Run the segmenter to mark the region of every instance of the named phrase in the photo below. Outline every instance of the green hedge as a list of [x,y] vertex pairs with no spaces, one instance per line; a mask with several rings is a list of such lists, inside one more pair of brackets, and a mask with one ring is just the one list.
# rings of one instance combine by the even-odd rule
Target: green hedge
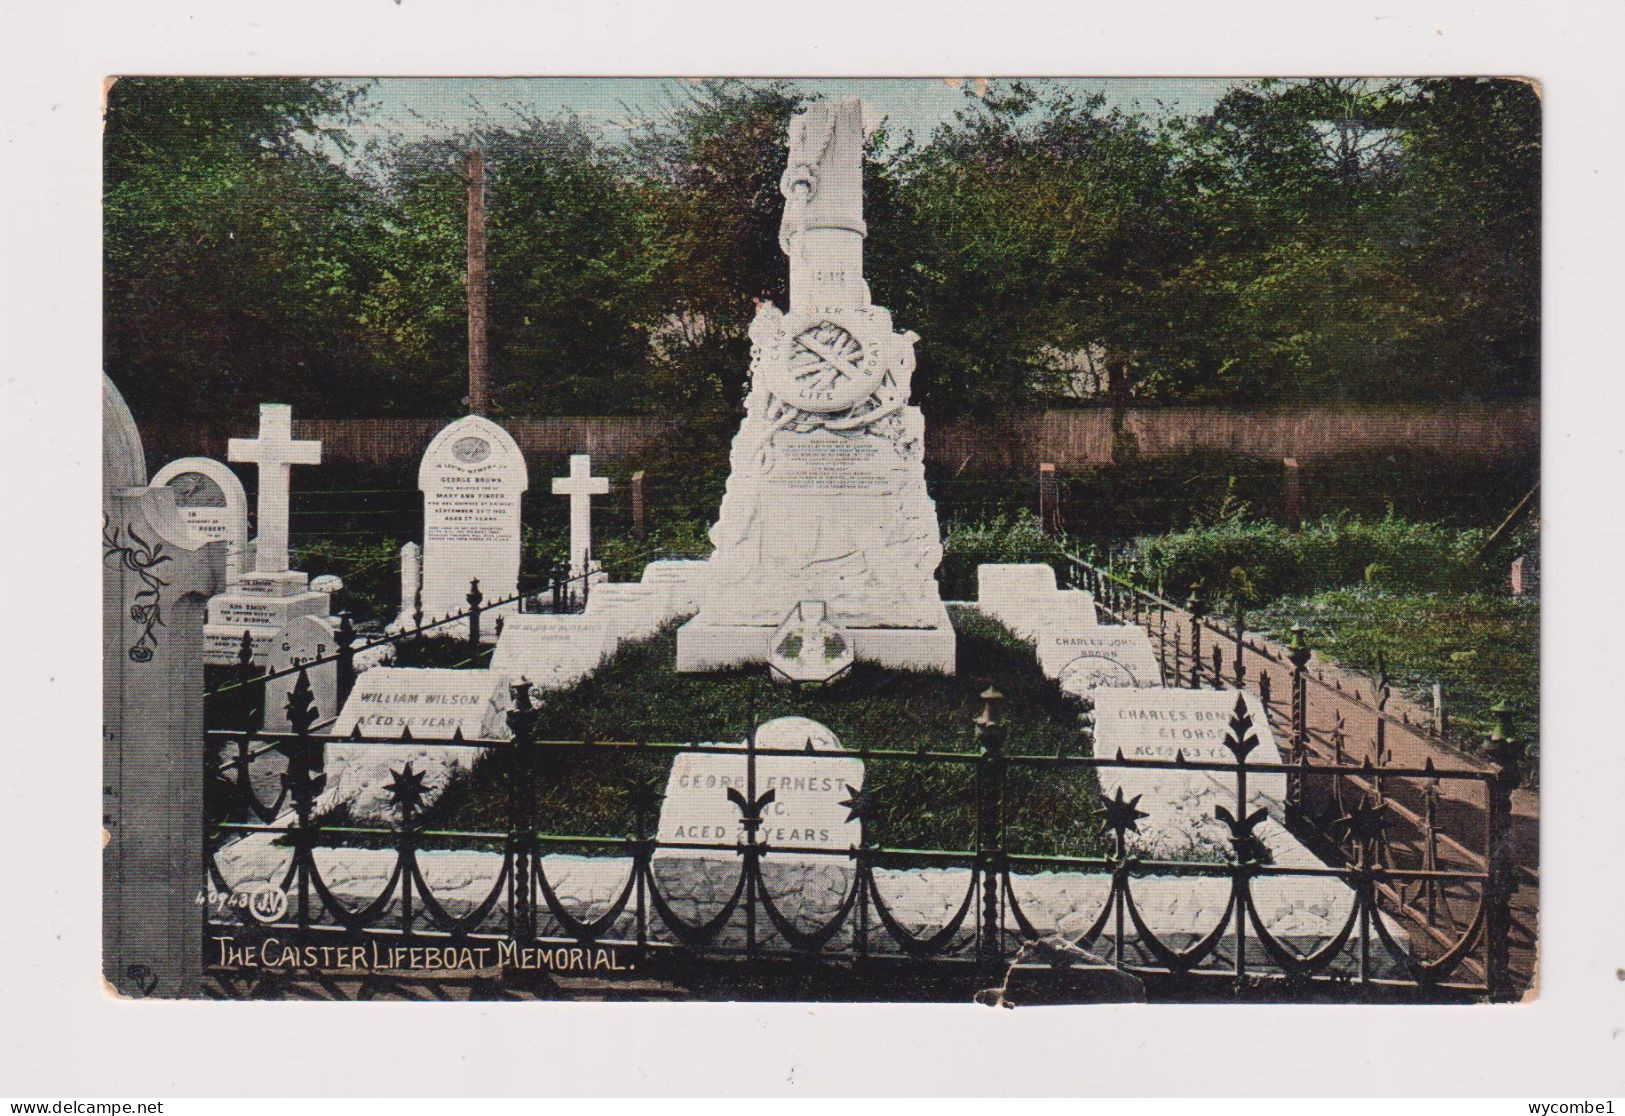
[[1306,523],[1297,533],[1275,523],[1236,519],[1138,540],[1131,553],[1149,581],[1161,580],[1169,592],[1179,594],[1198,583],[1220,594],[1235,582],[1234,570],[1244,570],[1256,601],[1340,586],[1364,584],[1413,591],[1463,590],[1484,585],[1492,573],[1474,559],[1489,533],[1483,528],[1455,528],[1432,522],[1416,522],[1389,516],[1373,521],[1342,515]]

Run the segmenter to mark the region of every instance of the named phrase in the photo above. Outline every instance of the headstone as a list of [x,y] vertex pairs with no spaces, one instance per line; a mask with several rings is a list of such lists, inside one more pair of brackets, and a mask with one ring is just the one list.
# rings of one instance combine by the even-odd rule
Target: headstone
[[[320,659],[330,659],[337,654],[337,621],[329,617],[301,616],[293,619],[273,641],[268,658],[268,673],[274,674],[304,666],[317,716],[312,731],[319,731],[337,715],[337,659],[314,666],[308,665]],[[298,680],[297,673],[265,682],[264,730],[271,732],[293,731],[286,712],[286,703]]]
[[538,614],[520,614],[507,617],[489,668],[498,678],[511,682],[523,677],[533,683],[539,691],[560,689],[575,684],[596,669],[613,648],[609,642],[606,619],[601,616]]
[[699,607],[699,581],[707,564],[702,560],[653,560],[644,567],[640,583],[662,593],[666,619],[693,614]]
[[331,732],[345,737],[358,729],[366,737],[397,737],[407,729],[415,739],[452,739],[459,731],[465,739],[504,737],[507,691],[494,671],[435,668],[403,668],[379,666],[360,674]]
[[1089,697],[1096,688],[1126,687],[1135,688],[1163,686],[1162,674],[1149,635],[1139,626],[1097,626],[1075,627],[1056,624],[1044,628],[1038,644],[1039,664],[1045,675],[1057,681],[1063,691],[1079,697]]
[[202,995],[202,931],[196,897],[203,884],[204,674],[202,652],[205,601],[224,585],[226,543],[205,543],[185,521],[172,486],[148,486],[141,437],[118,390],[103,376],[102,598],[103,808],[103,977],[120,996],[188,997]]
[[1022,639],[1037,640],[1047,625],[1060,621],[1073,626],[1091,626],[1098,622],[1092,595],[1084,590],[1058,590],[1053,568],[1043,563],[1012,563],[1008,564],[983,564],[978,567],[978,609],[1004,625]]
[[408,542],[401,547],[399,557],[400,589],[401,609],[395,621],[389,625],[387,631],[391,634],[412,629],[416,623],[416,613],[420,605],[420,593],[422,586],[422,548],[417,542]]
[[832,682],[850,670],[854,662],[854,653],[850,636],[829,622],[825,602],[804,600],[796,605],[770,638],[769,664],[771,677],[776,681],[820,684]]
[[244,632],[251,636],[255,665],[266,667],[276,641],[291,622],[300,616],[326,616],[332,611],[329,594],[311,590],[306,573],[288,570],[288,530],[290,467],[296,464],[319,464],[321,442],[292,440],[291,408],[283,404],[261,404],[259,437],[228,440],[228,459],[258,465],[259,483],[253,570],[242,573],[235,584],[209,602],[204,651],[205,661],[213,665],[235,665]]
[[[424,501],[424,535],[421,562],[422,608],[426,622],[467,611],[471,580],[477,578],[485,602],[505,601],[517,594],[521,541],[521,498],[528,486],[528,469],[518,445],[503,428],[483,416],[470,415],[450,423],[433,438],[421,461],[418,482]],[[466,631],[466,621],[437,628],[437,634],[458,635]],[[491,615],[482,616],[482,638],[490,643],[494,626]],[[413,597],[402,595],[402,617],[414,612]],[[515,603],[495,610],[504,614],[518,611]],[[405,559],[403,555],[402,593],[406,588]]]
[[591,571],[591,496],[608,494],[609,483],[607,478],[592,476],[590,454],[573,454],[570,458],[570,471],[567,477],[551,479],[553,495],[568,496],[570,505],[569,552],[570,575],[574,579],[585,579]]
[[584,614],[588,618],[603,620],[606,628],[606,653],[613,651],[613,644],[623,640],[642,640],[654,635],[665,621],[665,594],[655,587],[637,583],[603,583],[592,588]]
[[1509,572],[1510,592],[1513,597],[1521,597],[1525,590],[1525,556],[1520,556],[1511,563]]
[[226,578],[228,584],[234,583],[247,566],[248,550],[247,499],[241,480],[226,464],[207,457],[188,457],[173,461],[161,468],[152,480],[153,486],[166,485],[176,490],[176,503],[187,523],[206,542],[222,540],[226,543]]
[[[1181,754],[1187,762],[1235,764],[1235,757],[1224,743],[1239,691],[1217,690],[1102,688],[1095,690],[1094,755],[1099,759],[1114,759],[1120,750],[1125,760],[1176,760]],[[1130,770],[1107,767],[1097,769],[1102,793],[1109,797],[1121,786],[1125,798],[1143,795],[1140,809],[1166,820],[1170,811],[1211,818],[1217,804],[1235,813],[1236,778],[1218,771]],[[1259,745],[1247,756],[1249,764],[1276,764],[1283,762],[1258,695],[1246,692],[1245,701]],[[1248,774],[1250,808],[1266,807],[1277,821],[1284,821],[1285,774]],[[1143,829],[1161,824],[1154,820],[1142,824]]]
[[767,661],[770,635],[800,600],[824,600],[832,623],[851,635],[856,659],[896,667],[953,672],[956,640],[933,575],[941,559],[939,523],[923,479],[924,419],[909,403],[916,334],[895,332],[889,312],[870,303],[862,265],[862,191],[863,107],[857,98],[815,103],[791,120],[780,244],[791,266],[789,312],[762,301],[750,329],[753,353],[745,416],[731,448],[729,481],[716,524],[698,614],[678,633],[677,668],[681,671],[711,670]]
[[[764,823],[756,836],[775,850],[769,858],[777,861],[805,849],[847,850],[861,844],[862,823],[854,814],[855,795],[863,789],[864,763],[846,754],[838,739],[825,726],[805,718],[789,717],[763,723],[757,730],[757,748],[813,750],[793,756],[757,756],[755,792],[758,797],[771,792],[774,798],[763,810]],[[732,846],[745,840],[738,807],[728,797],[730,788],[745,796],[749,787],[743,742],[717,745],[736,750],[735,754],[683,752],[674,757],[658,822],[656,859],[707,857],[738,859],[733,852],[688,848],[683,846],[722,844]]]

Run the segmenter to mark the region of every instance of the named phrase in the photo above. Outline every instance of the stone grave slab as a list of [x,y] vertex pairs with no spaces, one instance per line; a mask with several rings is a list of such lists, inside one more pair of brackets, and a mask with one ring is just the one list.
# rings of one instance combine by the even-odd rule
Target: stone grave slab
[[492,729],[505,725],[507,691],[493,670],[379,667],[360,673],[331,733],[342,737],[358,729],[366,737],[397,737],[407,728],[416,739],[450,739],[459,731],[466,740],[490,736]]
[[[1189,690],[1173,688],[1101,688],[1095,690],[1094,756],[1112,760],[1120,749],[1125,759],[1174,760],[1181,751],[1187,761],[1234,764],[1234,758],[1224,741],[1239,692],[1232,690]],[[1234,813],[1236,788],[1235,777],[1219,772],[1166,769],[1137,771],[1106,767],[1097,769],[1102,793],[1111,797],[1120,786],[1125,799],[1141,796],[1140,810],[1150,815],[1139,822],[1141,836],[1152,846],[1167,849],[1192,844],[1228,848],[1225,826],[1214,818],[1214,807],[1222,805]],[[1282,774],[1248,774],[1249,809],[1265,808],[1278,823],[1285,820],[1286,775]],[[1283,762],[1258,696],[1248,692],[1245,697],[1259,746],[1248,755],[1249,764]]]
[[1057,680],[1064,691],[1082,698],[1098,687],[1141,687],[1162,686],[1163,679],[1149,635],[1137,626],[1075,626],[1053,621],[1041,630],[1037,650],[1039,664],[1046,677]]
[[1064,615],[1081,624],[1092,621],[1094,614],[1092,597],[1087,592],[1058,590],[1053,569],[1044,563],[1003,563],[978,565],[978,609],[1004,625],[1021,639],[1036,640],[1043,626],[1059,615]]
[[612,653],[614,645],[623,640],[641,640],[653,635],[658,631],[665,618],[664,596],[659,589],[639,583],[604,583],[591,587],[584,615],[590,618],[603,618],[607,632],[606,653]]
[[594,671],[613,647],[606,617],[599,615],[518,614],[507,617],[489,668],[494,674],[510,682],[524,676],[540,691],[559,689],[572,685]]
[[[439,432],[426,449],[420,465],[418,483],[424,500],[424,533],[421,561],[422,607],[426,622],[467,610],[471,579],[478,579],[485,602],[507,600],[517,593],[521,540],[520,501],[528,485],[528,470],[518,445],[501,426],[484,417],[471,415],[454,421]],[[491,642],[494,625],[491,613],[482,617],[482,637]],[[441,634],[459,634],[463,624],[452,624],[436,630]],[[414,612],[411,597],[402,601],[402,615]]]
[[[787,716],[758,726],[757,747],[805,749],[810,740],[813,752],[794,756],[758,756],[756,762],[756,795],[772,791],[775,799],[765,808],[758,839],[781,851],[769,853],[768,861],[782,860],[806,849],[846,850],[861,843],[861,823],[844,803],[863,788],[864,762],[845,753],[839,741],[825,726],[805,718]],[[683,845],[733,844],[745,838],[739,808],[727,797],[730,789],[746,794],[747,774],[743,741],[715,745],[737,750],[738,754],[681,753],[674,758],[656,831],[661,846],[655,859],[710,858],[737,860],[736,854]],[[844,860],[818,857],[810,859],[845,864]]]

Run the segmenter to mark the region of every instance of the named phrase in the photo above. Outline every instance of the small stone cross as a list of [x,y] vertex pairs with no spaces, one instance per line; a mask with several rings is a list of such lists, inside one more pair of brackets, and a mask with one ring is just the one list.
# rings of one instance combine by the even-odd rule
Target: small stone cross
[[285,404],[261,403],[259,433],[256,439],[231,438],[228,443],[227,456],[229,461],[255,464],[258,468],[257,543],[255,570],[259,573],[280,573],[288,571],[288,529],[291,465],[315,465],[321,462],[321,441],[294,441],[291,435],[291,407]]
[[608,494],[609,488],[608,478],[591,476],[590,454],[573,454],[570,459],[570,475],[565,478],[552,478],[552,494],[570,497],[570,536],[569,543],[571,574],[572,578],[585,577],[590,571],[588,566],[591,548],[591,527],[590,500],[592,496]]

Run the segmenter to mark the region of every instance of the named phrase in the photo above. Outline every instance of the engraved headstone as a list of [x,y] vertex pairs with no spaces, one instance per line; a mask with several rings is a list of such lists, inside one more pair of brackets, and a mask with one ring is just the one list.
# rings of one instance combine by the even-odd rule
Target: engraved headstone
[[228,585],[235,582],[247,566],[248,548],[247,501],[242,482],[227,464],[205,457],[188,457],[175,460],[162,467],[153,477],[152,485],[166,485],[176,490],[176,504],[188,525],[206,542],[226,541],[226,576]]
[[1072,627],[1093,625],[1098,622],[1093,596],[1084,590],[1058,590],[1053,568],[1044,563],[1012,564],[983,564],[978,567],[978,607],[986,615],[1000,622],[1023,639],[1038,640],[1046,626],[1060,622]]
[[707,563],[700,560],[652,560],[644,568],[640,583],[662,593],[665,616],[669,619],[694,613],[699,605],[699,592],[698,581]]
[[[450,423],[434,437],[421,460],[418,482],[424,501],[424,533],[421,560],[422,608],[426,622],[467,611],[471,580],[478,579],[484,602],[506,601],[517,594],[521,541],[520,499],[528,486],[528,470],[519,446],[503,428],[483,416],[470,415]],[[482,619],[482,639],[493,640],[494,624],[489,616]],[[466,630],[460,622],[436,629],[440,634],[455,635]],[[414,612],[413,598],[403,595],[402,618]],[[403,554],[402,591],[406,590],[407,562]],[[504,606],[496,611],[510,612],[515,606]]]
[[504,726],[507,693],[494,671],[435,668],[400,668],[378,666],[360,675],[331,732],[342,737],[358,730],[367,737],[398,737],[406,729],[417,739],[452,739],[459,731],[465,739],[479,739]]
[[588,618],[603,620],[606,628],[606,651],[613,651],[613,645],[623,640],[642,640],[655,634],[665,619],[665,594],[655,587],[637,583],[605,583],[592,588],[584,614]]
[[204,674],[201,652],[205,599],[224,585],[224,545],[204,542],[184,521],[172,487],[148,484],[140,435],[120,394],[103,376],[102,575],[102,972],[109,986],[122,996],[192,997],[203,994],[201,922],[195,901],[204,861]]
[[568,477],[552,478],[551,485],[553,494],[569,497],[569,556],[570,574],[572,578],[584,578],[590,573],[592,544],[591,525],[591,496],[608,494],[609,483],[607,478],[592,476],[590,454],[573,454],[570,458],[570,471]]
[[[757,756],[754,791],[758,798],[771,792],[756,839],[773,847],[776,861],[801,849],[845,850],[861,844],[862,825],[853,808],[863,787],[864,763],[845,754],[840,741],[825,726],[806,718],[788,717],[766,722],[757,728],[757,748],[810,750],[806,754]],[[680,752],[673,761],[658,822],[659,859],[702,856],[737,858],[733,852],[682,847],[720,844],[732,847],[746,838],[738,805],[728,797],[731,789],[743,797],[750,788],[743,742],[718,744],[736,754]]]
[[[337,715],[337,661],[333,660],[313,666],[309,665],[320,659],[331,659],[337,652],[336,621],[328,617],[303,616],[294,618],[272,642],[268,655],[268,672],[274,674],[304,666],[317,716],[312,729],[319,731]],[[265,689],[264,729],[271,732],[288,732],[292,727],[286,712],[286,702],[297,682],[297,673],[266,682]]]
[[1038,645],[1039,664],[1046,676],[1056,680],[1063,691],[1079,697],[1089,696],[1094,689],[1120,687],[1140,688],[1163,686],[1163,679],[1153,646],[1147,633],[1137,626],[1076,626],[1053,624],[1043,630]]
[[[1120,749],[1125,760],[1173,761],[1182,755],[1185,761],[1234,765],[1236,761],[1225,740],[1239,691],[1213,690],[1103,688],[1095,690],[1094,756],[1113,760]],[[1140,808],[1154,814],[1174,809],[1210,817],[1216,804],[1235,812],[1236,778],[1221,771],[1129,770],[1107,767],[1098,769],[1101,792],[1110,797],[1120,785],[1126,798],[1143,795]],[[1248,774],[1250,808],[1266,807],[1279,822],[1285,819],[1286,775]],[[1279,764],[1282,759],[1258,696],[1247,691],[1245,699],[1258,745],[1247,757],[1249,764]]]

